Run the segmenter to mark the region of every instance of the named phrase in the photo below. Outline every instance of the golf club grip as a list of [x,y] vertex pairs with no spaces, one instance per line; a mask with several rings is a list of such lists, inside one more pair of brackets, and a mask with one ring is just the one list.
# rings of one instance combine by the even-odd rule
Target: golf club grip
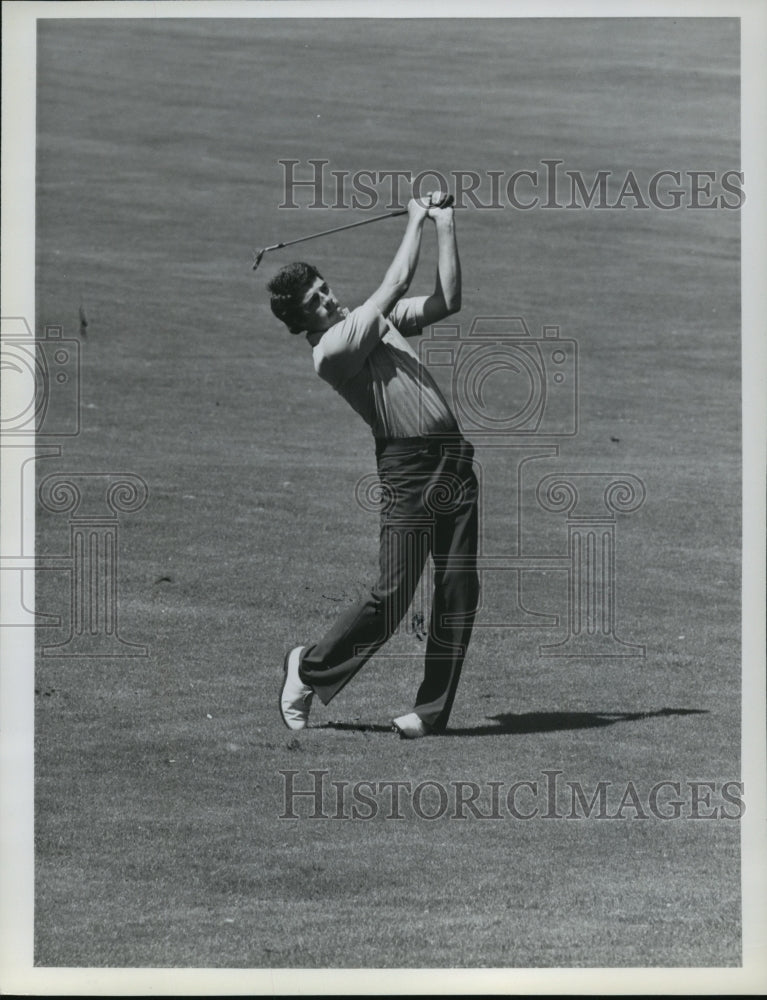
[[[391,212],[388,217],[394,217],[404,215],[408,213],[408,208],[400,209]],[[449,194],[443,205],[439,207],[445,208],[450,206],[454,204],[454,196],[451,194]],[[379,216],[378,218],[384,218]]]

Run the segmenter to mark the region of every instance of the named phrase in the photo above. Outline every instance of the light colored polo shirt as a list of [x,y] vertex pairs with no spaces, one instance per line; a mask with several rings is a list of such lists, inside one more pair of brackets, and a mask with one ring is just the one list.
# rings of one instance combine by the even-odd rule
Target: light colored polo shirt
[[336,390],[366,420],[376,438],[422,437],[456,430],[456,420],[438,386],[405,337],[419,334],[425,296],[399,300],[386,319],[370,300],[353,311],[343,320],[325,331],[313,349],[315,371]]

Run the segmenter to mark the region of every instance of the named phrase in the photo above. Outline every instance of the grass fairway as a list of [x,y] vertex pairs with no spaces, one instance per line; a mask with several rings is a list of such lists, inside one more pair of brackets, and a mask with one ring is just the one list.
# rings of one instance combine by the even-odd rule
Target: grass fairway
[[[616,519],[616,611],[620,638],[646,646],[645,657],[542,657],[538,646],[564,638],[566,589],[561,571],[525,573],[527,606],[562,618],[558,628],[498,628],[511,599],[508,574],[485,574],[485,601],[446,736],[408,744],[387,731],[391,717],[410,709],[420,676],[422,643],[403,634],[297,736],[283,728],[275,706],[284,651],[319,635],[376,574],[377,518],[354,502],[355,483],[375,467],[368,429],[314,373],[305,342],[286,336],[269,312],[264,285],[279,265],[295,258],[316,262],[345,300],[355,304],[374,288],[400,240],[398,219],[269,255],[253,276],[252,249],[358,219],[362,213],[282,208],[282,160],[327,159],[329,170],[533,170],[547,157],[585,175],[738,170],[738,36],[736,20],[472,21],[92,20],[40,22],[38,45],[37,331],[54,324],[81,341],[82,431],[54,458],[39,459],[38,479],[53,473],[134,473],[148,484],[149,502],[119,526],[119,630],[125,640],[147,646],[147,658],[38,656],[36,686],[36,963],[43,966],[318,968],[737,966],[741,963],[739,823],[722,817],[722,786],[740,775],[740,423],[739,212],[725,210],[463,209],[456,213],[464,276],[462,332],[476,316],[524,316],[534,334],[555,323],[579,348],[579,432],[527,467],[521,482],[525,551],[560,556],[568,551],[565,515],[541,511],[535,485],[547,473],[631,473],[647,488],[643,506]],[[517,531],[513,454],[481,440],[476,451],[484,481],[483,542],[487,554],[511,552]],[[38,647],[64,641],[70,632],[70,586],[66,571],[38,573],[37,609],[62,616],[62,626],[37,630]],[[352,820],[352,785],[409,781],[397,819],[384,793]],[[38,554],[67,553],[67,516],[37,510]],[[611,818],[569,818],[573,784],[590,797],[604,781]],[[305,796],[286,819],[284,770],[305,790],[322,771],[326,794],[320,815]],[[678,781],[681,817],[663,820],[647,808],[652,787]],[[458,781],[479,786],[478,815],[452,800],[440,817],[437,784],[454,794]],[[428,246],[413,291],[430,290],[434,251]],[[713,784],[708,804],[693,805],[695,781]],[[510,814],[504,796],[517,781],[519,814]],[[630,783],[641,804],[619,807]],[[493,819],[492,782],[504,791]],[[546,795],[557,771],[556,810]]]

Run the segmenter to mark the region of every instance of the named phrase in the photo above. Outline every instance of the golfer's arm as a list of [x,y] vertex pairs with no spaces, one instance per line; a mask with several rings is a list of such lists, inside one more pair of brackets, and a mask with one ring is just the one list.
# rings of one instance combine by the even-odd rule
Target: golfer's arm
[[453,212],[436,219],[438,250],[438,267],[434,293],[426,299],[423,308],[423,317],[422,326],[429,326],[460,310],[461,306],[461,271],[457,245]]
[[400,246],[379,287],[368,300],[386,317],[397,301],[405,295],[411,283],[418,261],[425,215],[418,217],[410,217]]
[[322,337],[313,351],[316,372],[336,389],[355,375],[362,369],[369,354],[377,347],[388,328],[386,320],[373,302],[369,300],[348,315],[345,319],[331,327]]

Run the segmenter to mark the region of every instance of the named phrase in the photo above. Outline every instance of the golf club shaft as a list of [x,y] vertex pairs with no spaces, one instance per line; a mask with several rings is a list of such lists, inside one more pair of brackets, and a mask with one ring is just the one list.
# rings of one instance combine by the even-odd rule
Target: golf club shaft
[[364,225],[385,219],[407,214],[407,209],[401,209],[386,214],[348,224],[328,230],[278,244],[273,247],[265,248],[268,250],[280,248],[303,242],[308,240]]
[[[286,241],[265,247],[257,251],[253,267],[253,271],[257,269],[265,253],[338,232],[399,216],[406,214],[409,209],[405,208],[355,222],[324,231],[305,236],[294,240]],[[453,204],[453,196],[449,195],[443,204],[443,208]]]
[[256,269],[264,253],[274,250],[290,246],[323,236],[390,218],[402,215],[407,213],[408,209],[401,209],[395,211],[341,226],[328,230],[312,234],[293,240],[281,242],[264,248],[257,253],[256,260],[253,269]]

